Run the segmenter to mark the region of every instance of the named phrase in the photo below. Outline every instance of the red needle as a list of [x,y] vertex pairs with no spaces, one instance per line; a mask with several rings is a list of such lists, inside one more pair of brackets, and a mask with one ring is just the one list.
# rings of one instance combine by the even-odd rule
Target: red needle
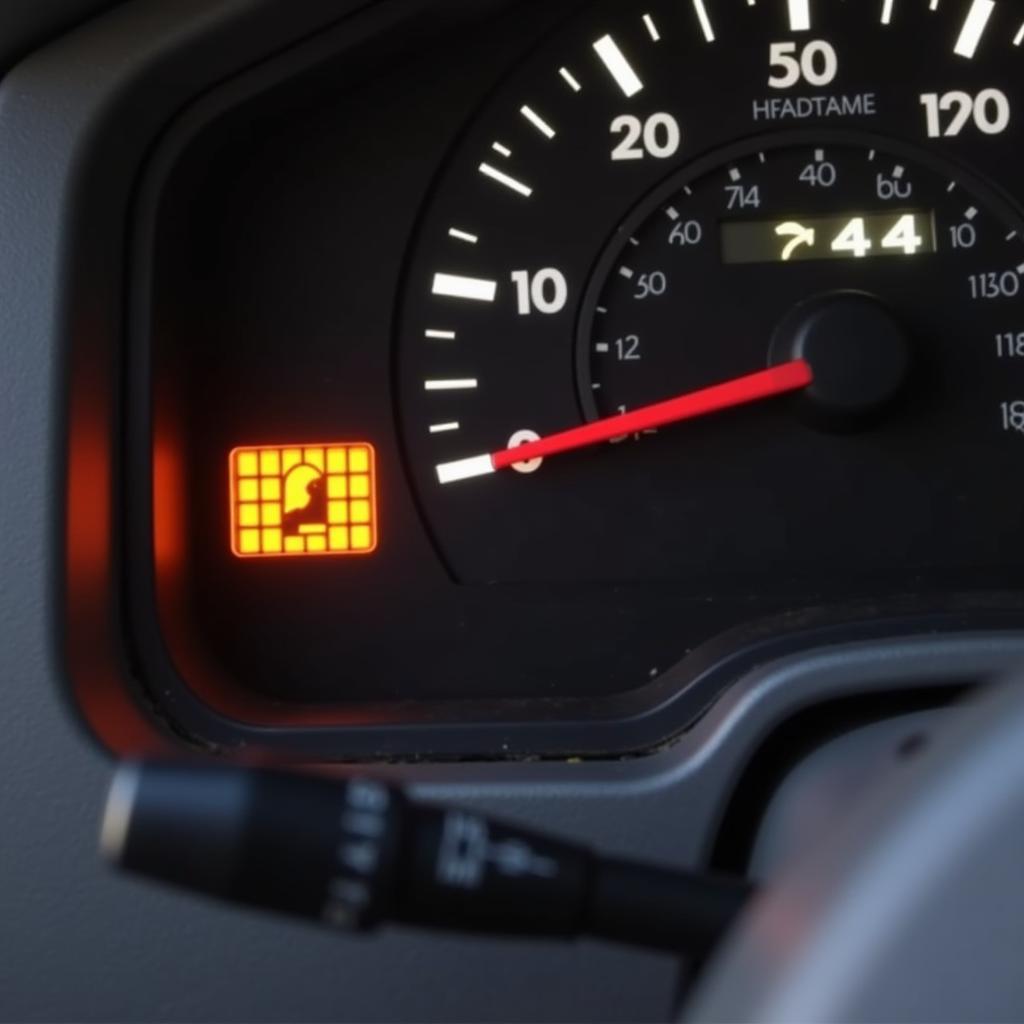
[[447,483],[508,468],[515,465],[607,442],[623,435],[645,431],[704,416],[803,389],[813,382],[813,372],[809,363],[801,359],[778,365],[768,369],[620,415],[609,417],[511,448],[437,467],[440,482]]

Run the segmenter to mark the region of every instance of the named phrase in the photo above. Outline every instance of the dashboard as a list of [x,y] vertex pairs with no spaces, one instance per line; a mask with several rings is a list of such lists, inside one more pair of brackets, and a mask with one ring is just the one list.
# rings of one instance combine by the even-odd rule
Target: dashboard
[[99,874],[93,827],[112,758],[153,758],[381,778],[412,792],[663,865],[767,881],[838,828],[836,809],[901,776],[961,702],[1024,660],[1024,477],[1024,196],[1020,180],[1024,12],[1011,0],[381,0],[140,0],[57,5],[13,47],[0,88],[0,139],[13,140],[0,174],[0,205],[11,244],[0,253],[3,510],[0,677],[9,681],[0,816],[23,823],[16,843],[0,845],[0,903],[9,906],[0,967],[0,1018],[39,1019],[38,963],[64,980],[50,1010],[113,1019],[664,1020],[678,1012],[703,964],[608,946],[390,933],[366,945],[199,905]]
[[[249,744],[336,759],[393,756],[595,756],[652,750],[692,722],[730,680],[724,662],[763,660],[762,643],[799,649],[817,632],[837,637],[1005,622],[1020,613],[1022,499],[1015,469],[1022,433],[1020,297],[1024,249],[1013,174],[1014,66],[1022,39],[1010,5],[766,3],[717,8],[701,3],[558,3],[442,25],[423,17],[378,33],[373,75],[317,46],[300,47],[206,93],[171,119],[144,163],[132,201],[119,419],[123,444],[116,495],[126,632],[144,699],[196,743]],[[71,510],[67,548],[73,601],[96,602],[76,581],[78,514]]]

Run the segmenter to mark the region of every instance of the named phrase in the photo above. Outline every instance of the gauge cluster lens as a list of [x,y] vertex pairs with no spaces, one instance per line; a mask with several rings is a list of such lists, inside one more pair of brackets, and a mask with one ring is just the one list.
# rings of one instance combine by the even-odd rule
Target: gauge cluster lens
[[[1009,4],[847,4],[827,1],[729,6],[695,2],[595,5],[500,91],[450,158],[418,235],[406,288],[399,350],[403,433],[419,496],[445,558],[461,581],[685,580],[712,597],[739,578],[762,592],[781,576],[803,575],[810,595],[826,579],[877,574],[905,586],[919,571],[1020,560],[1021,490],[1007,484],[1023,452],[1013,415],[1024,373],[1006,347],[1020,319],[1024,248],[1006,153],[1016,120],[1020,18]],[[810,373],[799,384],[726,394],[712,390],[797,361]]]
[[[237,109],[230,130],[195,137],[172,159],[156,213],[150,378],[156,555],[159,632],[184,689],[163,678],[154,691],[197,696],[220,714],[264,724],[368,729],[406,723],[533,722],[542,738],[519,744],[510,726],[505,749],[601,752],[659,742],[688,719],[590,742],[594,722],[651,721],[748,640],[817,623],[880,623],[899,615],[925,628],[933,611],[1015,614],[1024,592],[1024,145],[1024,10],[1009,0],[654,0],[516,5],[504,20],[442,30],[420,59],[401,54],[358,88],[335,67]],[[450,753],[480,753],[494,738],[451,740]],[[569,719],[580,726],[568,738],[551,729]],[[692,714],[714,694],[693,690]]]

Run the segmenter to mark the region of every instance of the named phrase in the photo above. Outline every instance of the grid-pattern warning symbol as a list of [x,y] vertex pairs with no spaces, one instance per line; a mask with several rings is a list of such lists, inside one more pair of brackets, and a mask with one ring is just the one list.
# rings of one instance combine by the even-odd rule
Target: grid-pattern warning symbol
[[375,452],[370,444],[335,444],[331,445],[239,448],[230,454],[232,549],[241,558],[370,554],[377,547]]

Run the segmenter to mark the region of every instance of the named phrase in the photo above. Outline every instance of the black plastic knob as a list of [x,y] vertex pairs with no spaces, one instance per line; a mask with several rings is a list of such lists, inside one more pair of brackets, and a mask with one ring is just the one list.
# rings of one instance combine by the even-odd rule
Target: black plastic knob
[[786,316],[775,332],[770,351],[770,363],[776,364],[796,359],[806,359],[814,373],[814,383],[802,394],[801,405],[803,411],[814,423],[833,429],[852,429],[871,422],[890,407],[905,388],[913,366],[912,346],[906,331],[885,305],[869,294],[850,291],[819,296],[799,305]]

